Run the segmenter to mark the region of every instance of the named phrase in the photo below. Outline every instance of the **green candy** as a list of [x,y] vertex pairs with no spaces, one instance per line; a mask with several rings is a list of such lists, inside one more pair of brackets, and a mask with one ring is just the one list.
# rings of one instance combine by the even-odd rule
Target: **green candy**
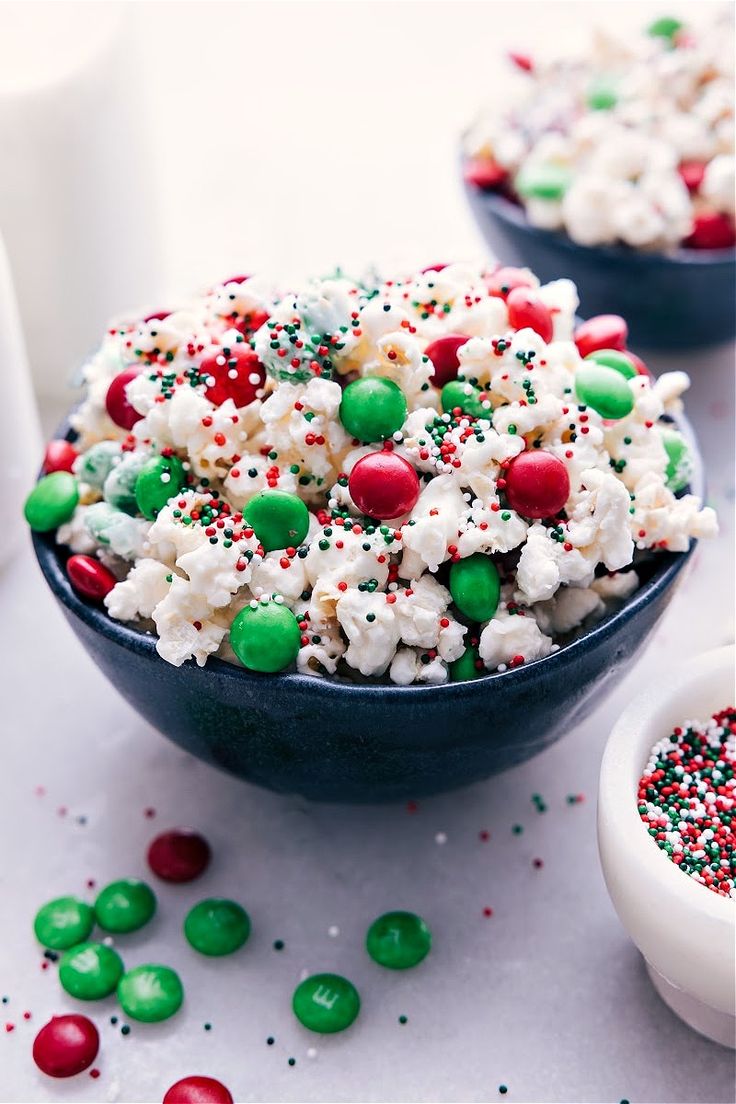
[[77,479],[70,472],[58,471],[42,477],[27,497],[24,508],[24,516],[31,529],[36,532],[48,532],[57,528],[71,518],[79,500]]
[[144,463],[135,482],[134,494],[140,512],[149,520],[153,520],[170,499],[182,490],[187,484],[186,472],[181,461],[178,457],[153,456]]
[[89,448],[75,461],[75,472],[80,480],[101,491],[106,479],[122,454],[120,444],[115,441],[100,441]]
[[387,968],[398,970],[414,967],[424,959],[431,949],[431,932],[422,918],[412,913],[403,911],[396,911],[384,914],[375,920],[368,930],[366,938],[366,948],[369,955],[375,962]]
[[97,543],[110,548],[118,555],[126,559],[135,559],[139,552],[141,540],[138,520],[120,510],[115,509],[105,502],[97,502],[87,507],[84,513],[84,525],[86,530]]
[[122,879],[109,884],[100,892],[95,903],[95,913],[98,924],[106,931],[116,933],[125,933],[137,930],[146,924],[154,915],[156,908],[156,899],[154,893],[147,884],[136,879]]
[[240,662],[248,669],[266,673],[275,673],[291,665],[295,660],[301,645],[301,632],[294,614],[284,605],[273,601],[266,604],[259,602],[256,607],[247,606],[236,615],[230,627],[230,644]]
[[666,426],[659,427],[662,440],[668,459],[666,471],[666,486],[674,493],[684,489],[690,481],[692,474],[692,456],[688,445],[681,433],[676,430]]
[[295,494],[278,490],[261,491],[251,499],[243,510],[243,516],[248,525],[253,528],[258,539],[266,552],[283,549],[301,544],[307,534],[309,526],[309,512],[304,502]]
[[594,362],[613,369],[618,372],[627,379],[635,378],[638,374],[634,365],[630,358],[624,353],[618,350],[610,349],[601,349],[590,353],[584,358],[586,362]]
[[37,939],[43,946],[55,950],[65,950],[87,939],[94,925],[95,915],[92,906],[73,896],[66,896],[51,900],[39,909],[34,920],[34,931]]
[[563,197],[570,182],[570,173],[568,169],[554,164],[549,164],[525,169],[517,175],[515,185],[519,194],[526,198],[532,198],[557,201]]
[[677,34],[683,27],[682,22],[673,17],[663,16],[651,23],[647,28],[647,34],[652,37],[660,37],[665,38],[672,42]]
[[323,1034],[332,1034],[346,1029],[355,1021],[360,1009],[360,999],[357,991],[350,981],[338,975],[326,973],[306,978],[293,993],[292,1006],[295,1015],[302,1025],[312,1031]]
[[470,556],[453,563],[450,568],[449,587],[455,605],[462,614],[472,621],[481,622],[490,620],[496,611],[500,595],[500,581],[497,568],[491,559],[483,553],[477,552]]
[[393,380],[380,377],[366,377],[354,381],[345,388],[339,411],[340,420],[348,433],[362,442],[377,442],[390,437],[402,427],[407,414],[407,402],[403,393]]
[[147,454],[137,453],[126,453],[120,462],[112,467],[104,482],[103,493],[105,501],[114,508],[131,515],[138,514],[138,504],[136,494],[137,480],[150,458]]
[[449,669],[451,681],[455,682],[468,681],[482,677],[484,671],[477,668],[476,663],[479,658],[479,654],[477,648],[468,646],[460,657],[449,665]]
[[577,396],[580,401],[599,413],[604,419],[617,420],[629,415],[634,406],[634,397],[628,382],[620,372],[605,365],[592,362],[586,362],[576,371],[575,386]]
[[184,922],[184,933],[187,940],[194,949],[207,956],[220,956],[230,954],[239,949],[248,939],[251,929],[250,919],[246,911],[234,901],[225,899],[211,898],[200,902],[189,911]]
[[114,992],[124,971],[123,962],[115,950],[100,943],[89,942],[73,947],[62,958],[59,965],[59,979],[64,990],[72,996],[82,1000],[94,1000],[101,999]]
[[592,82],[588,89],[587,96],[587,101],[588,107],[592,110],[609,110],[616,106],[618,97],[615,88],[611,82],[604,79],[600,79]]
[[184,993],[180,979],[174,970],[163,965],[145,964],[134,968],[125,973],[118,983],[117,992],[118,999],[124,1011],[130,1018],[143,1022],[158,1022],[169,1018],[179,1010],[183,1001]]
[[482,393],[481,390],[460,379],[456,379],[449,382],[443,386],[441,393],[441,405],[444,413],[451,413],[454,409],[459,407],[462,412],[476,418],[491,419],[491,410],[483,407],[480,397]]

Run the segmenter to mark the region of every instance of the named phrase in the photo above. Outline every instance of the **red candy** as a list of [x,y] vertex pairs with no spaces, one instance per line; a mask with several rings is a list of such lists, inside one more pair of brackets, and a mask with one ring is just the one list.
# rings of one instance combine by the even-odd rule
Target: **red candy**
[[257,355],[246,342],[235,344],[226,352],[220,349],[208,355],[202,360],[200,371],[215,381],[206,388],[205,396],[218,407],[230,397],[239,409],[253,402],[265,381],[265,371]]
[[441,263],[437,263],[429,265],[421,269],[419,273],[424,274],[431,272],[440,272],[447,267],[448,267],[448,263],[445,262]]
[[638,374],[652,378],[652,373],[643,360],[637,355],[628,350],[627,350],[625,355],[629,358]]
[[252,277],[248,274],[243,275],[235,275],[230,277],[223,281],[223,284],[226,285],[232,283],[241,284],[245,282]]
[[511,267],[501,267],[484,279],[490,295],[506,300],[509,293],[516,288],[521,287],[530,288],[534,286],[531,274],[522,269]]
[[349,477],[348,487],[351,496],[358,509],[367,516],[381,520],[397,518],[411,510],[419,497],[419,480],[416,472],[409,462],[391,451],[385,450],[367,454],[356,463]]
[[678,171],[688,190],[692,193],[698,190],[702,182],[705,172],[706,164],[701,161],[686,161],[679,164]]
[[457,354],[458,349],[469,340],[469,336],[457,334],[448,334],[437,339],[429,344],[425,350],[425,354],[433,362],[434,372],[430,379],[436,387],[441,388],[448,382],[457,378],[459,366],[459,360]]
[[534,68],[533,59],[528,55],[513,51],[508,51],[508,59],[520,70],[526,72],[532,72]]
[[584,358],[592,352],[604,349],[613,349],[625,352],[628,335],[628,328],[625,320],[620,316],[612,314],[593,316],[580,325],[574,333],[574,340],[580,356]]
[[66,566],[67,574],[75,591],[84,598],[94,601],[101,601],[113,588],[117,582],[115,576],[99,561],[87,555],[75,554],[68,559]]
[[536,332],[548,344],[553,338],[553,322],[552,315],[549,309],[538,296],[526,288],[517,286],[509,292],[506,299],[510,324],[515,330],[530,328]]
[[540,449],[523,452],[513,460],[506,471],[506,497],[511,508],[524,517],[539,518],[552,517],[564,507],[570,492],[570,483],[566,466],[555,456]]
[[62,439],[56,439],[48,442],[43,463],[43,469],[46,474],[61,471],[72,472],[74,462],[79,454],[71,443]]
[[684,242],[685,246],[695,249],[722,249],[731,247],[736,244],[736,231],[734,220],[724,213],[712,211],[702,211],[694,216],[692,233]]
[[114,423],[124,429],[131,430],[142,417],[131,404],[126,397],[125,390],[127,384],[139,374],[141,370],[138,366],[131,366],[114,377],[108,388],[105,401],[107,412]]
[[66,1014],[54,1017],[37,1033],[33,1046],[33,1060],[42,1072],[52,1077],[61,1078],[74,1076],[88,1068],[96,1058],[99,1048],[99,1036],[96,1027],[86,1016],[79,1014]]
[[172,312],[167,310],[160,310],[162,311],[153,312],[145,316],[142,320],[145,323],[149,323],[155,321],[162,321],[169,317]]
[[210,1077],[193,1075],[183,1078],[170,1087],[163,1098],[163,1104],[233,1104],[233,1097],[227,1088],[220,1082]]
[[490,158],[473,158],[466,163],[464,169],[464,178],[466,182],[476,186],[483,190],[492,190],[496,189],[505,182],[508,176],[507,171]]
[[148,863],[154,874],[166,881],[176,883],[188,882],[200,876],[209,864],[211,854],[209,844],[201,835],[188,828],[180,828],[161,833],[150,844],[147,855]]

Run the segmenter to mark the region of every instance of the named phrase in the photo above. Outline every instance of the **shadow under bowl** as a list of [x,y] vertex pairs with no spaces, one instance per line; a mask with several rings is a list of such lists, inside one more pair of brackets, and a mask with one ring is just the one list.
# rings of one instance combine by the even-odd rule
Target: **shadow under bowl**
[[[468,682],[403,687],[384,683],[363,684],[291,673],[262,675],[211,657],[202,669],[193,660],[175,668],[156,653],[156,637],[134,626],[112,620],[103,607],[83,601],[72,588],[64,568],[69,552],[55,543],[55,534],[33,534],[33,545],[42,573],[78,639],[118,692],[153,727],[192,754],[247,781],[278,792],[299,794],[311,800],[351,803],[376,803],[425,797],[477,782],[535,756],[601,704],[632,664],[671,599],[696,542],[684,553],[660,553],[643,567],[642,585],[625,604],[578,638],[542,660]],[[695,492],[701,493],[701,467],[690,428],[682,418],[677,423],[690,442],[696,459]]]
[[652,253],[621,246],[582,246],[562,232],[539,229],[530,224],[522,207],[501,194],[484,190],[464,181],[465,192],[476,221],[490,249],[505,264],[529,266],[543,283],[565,276],[575,281],[580,299],[579,314],[586,319],[597,314],[617,313],[625,318],[629,327],[631,345],[657,350],[687,350],[731,340],[736,336],[736,249],[708,250],[678,249],[668,253]]

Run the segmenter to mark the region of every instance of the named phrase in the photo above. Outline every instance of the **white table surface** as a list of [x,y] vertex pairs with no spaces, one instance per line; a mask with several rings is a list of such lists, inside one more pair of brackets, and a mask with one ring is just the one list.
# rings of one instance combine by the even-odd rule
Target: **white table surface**
[[[659,1000],[606,895],[595,846],[595,799],[598,768],[605,737],[624,703],[651,680],[667,679],[671,663],[732,639],[732,349],[686,358],[694,379],[689,405],[708,464],[711,499],[722,512],[723,536],[697,550],[694,564],[641,661],[607,702],[557,745],[518,769],[464,791],[421,802],[417,809],[320,807],[254,789],[199,763],[154,733],[117,695],[81,649],[44,585],[25,541],[0,579],[4,735],[0,795],[0,995],[7,996],[0,1033],[0,1097],[7,1101],[160,1101],[167,1086],[188,1073],[220,1077],[240,1101],[410,1101],[725,1102],[734,1099],[734,1056],[685,1028]],[[54,965],[45,971],[30,925],[40,903],[62,893],[88,894],[87,881],[146,874],[145,847],[154,833],[182,823],[201,829],[213,845],[214,861],[203,879],[186,887],[157,886],[160,912],[147,929],[117,941],[127,965],[158,960],[179,969],[187,992],[183,1011],[166,1025],[134,1025],[127,1038],[108,1019],[116,1010],[114,998],[86,1007],[100,1028],[99,1078],[52,1082],[37,1072],[30,1057],[34,1034],[50,1015],[80,1007],[60,990]],[[290,1015],[290,997],[304,970],[342,972],[356,983],[364,1001],[359,1021],[343,1036],[310,1036]],[[208,962],[187,947],[180,930],[185,909],[205,894],[239,898],[253,917],[253,937],[236,957]],[[374,916],[398,907],[424,915],[434,934],[434,950],[420,968],[396,975],[373,964],[363,950],[364,931]],[[548,812],[536,813],[530,795],[542,793]],[[583,803],[567,805],[568,793],[584,793]]]

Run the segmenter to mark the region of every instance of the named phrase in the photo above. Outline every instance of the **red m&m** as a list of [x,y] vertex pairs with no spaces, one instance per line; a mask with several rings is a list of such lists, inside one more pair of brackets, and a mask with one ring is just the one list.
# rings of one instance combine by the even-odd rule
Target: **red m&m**
[[113,588],[117,584],[117,579],[102,563],[90,556],[81,554],[75,554],[70,557],[66,565],[67,574],[74,590],[81,596],[92,601],[101,601]]
[[540,450],[533,450],[522,453],[511,462],[505,474],[507,500],[513,510],[525,517],[536,518],[552,517],[564,507],[570,492],[570,483],[567,470],[563,462],[550,453]]
[[620,316],[612,314],[594,316],[582,323],[576,330],[574,334],[574,340],[580,356],[584,358],[592,352],[607,348],[622,351],[626,349],[626,343],[628,336],[628,328],[625,320]]
[[182,828],[160,833],[150,844],[147,855],[148,864],[153,872],[163,880],[174,883],[182,883],[191,881],[201,875],[209,864],[211,853],[206,839],[191,829]]
[[697,249],[720,249],[732,247],[736,244],[736,227],[732,218],[723,212],[709,211],[702,211],[695,215],[691,233],[684,243],[686,247]]
[[168,1089],[163,1099],[163,1104],[233,1104],[233,1098],[229,1090],[218,1080],[205,1076],[192,1075],[181,1079]]
[[217,407],[230,398],[238,408],[246,406],[256,399],[258,391],[262,389],[265,381],[265,371],[257,355],[246,342],[236,344],[230,348],[222,348],[203,358],[200,368],[201,373],[208,377],[207,387],[205,393],[206,397]]
[[381,520],[397,518],[411,510],[419,497],[419,480],[416,472],[409,462],[390,450],[368,453],[355,464],[349,477],[348,488],[353,501],[361,512],[368,516]]
[[434,385],[440,389],[448,382],[457,378],[459,368],[458,349],[470,340],[468,336],[459,334],[447,334],[430,343],[425,350],[425,354],[433,364],[434,370],[431,380]]
[[113,422],[120,427],[130,431],[142,416],[129,401],[126,395],[126,387],[142,370],[137,366],[131,366],[114,377],[108,388],[105,401],[107,412]]
[[507,178],[508,174],[507,170],[497,164],[492,158],[471,158],[464,166],[464,177],[465,181],[483,190],[493,190],[499,187]]
[[518,287],[531,288],[535,285],[531,274],[523,269],[508,266],[499,268],[485,278],[486,286],[490,295],[501,298],[505,300],[511,291]]
[[99,1050],[99,1036],[95,1025],[86,1016],[79,1014],[67,1014],[53,1017],[38,1033],[33,1043],[33,1060],[40,1070],[49,1076],[58,1078],[71,1077],[85,1070],[92,1064]]
[[678,172],[682,180],[690,192],[695,192],[699,189],[704,177],[706,166],[706,162],[694,160],[681,162],[678,166]]
[[506,298],[510,325],[516,330],[527,328],[531,328],[548,344],[552,339],[554,330],[552,315],[546,304],[532,291],[524,287],[518,286],[509,292]]
[[43,469],[46,474],[59,471],[72,472],[74,463],[78,455],[77,451],[71,443],[63,439],[54,439],[49,442],[46,449],[43,462]]

